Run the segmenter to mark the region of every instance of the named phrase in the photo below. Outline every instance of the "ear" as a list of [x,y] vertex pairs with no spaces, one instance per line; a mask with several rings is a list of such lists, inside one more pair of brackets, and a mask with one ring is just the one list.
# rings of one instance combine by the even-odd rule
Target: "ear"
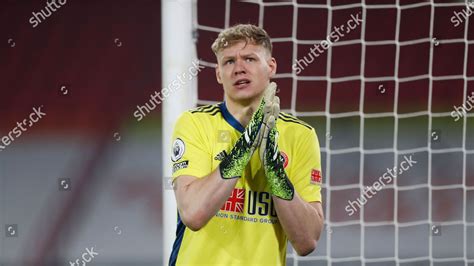
[[216,74],[216,78],[218,83],[221,84],[222,84],[222,80],[221,80],[219,67],[217,64],[215,68]]
[[277,63],[275,58],[273,57],[272,57],[267,61],[269,68],[269,78],[272,78],[276,73],[277,67]]

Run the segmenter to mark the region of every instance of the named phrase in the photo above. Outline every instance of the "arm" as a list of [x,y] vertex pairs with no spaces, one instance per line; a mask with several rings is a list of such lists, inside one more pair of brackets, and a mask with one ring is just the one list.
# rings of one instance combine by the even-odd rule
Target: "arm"
[[284,230],[299,256],[304,256],[309,254],[315,249],[322,230],[324,218],[322,207],[320,201],[320,193],[315,184],[310,184],[309,171],[312,167],[319,168],[320,164],[319,147],[315,133],[311,130],[311,135],[303,137],[302,139],[309,142],[300,145],[302,153],[301,158],[297,159],[298,165],[294,166],[297,172],[295,174],[295,185],[304,195],[308,196],[308,192],[312,196],[308,198],[309,203],[302,199],[295,190],[295,187],[288,177],[284,167],[284,160],[280,154],[278,147],[278,132],[275,125],[275,121],[274,117],[278,114],[278,108],[275,108],[273,112],[275,115],[269,119],[268,128],[265,129],[260,151],[261,159],[264,165],[266,178],[271,190],[276,211],[280,222]]
[[[320,165],[319,144],[315,132],[311,131],[308,135],[302,136],[299,148],[300,154],[296,163],[293,167],[292,175],[295,189],[294,197],[290,200],[286,200],[273,196],[277,213],[282,226],[298,255],[303,256],[310,254],[315,249],[324,225],[324,217],[320,194],[319,185],[309,181],[313,169],[320,169]],[[281,172],[280,177],[288,179],[280,160],[274,163],[280,166]]]
[[[321,233],[323,225],[324,217],[321,203],[316,201],[309,203],[302,199],[295,190],[284,169],[283,163],[284,161],[278,148],[277,142],[278,134],[275,126],[273,127],[268,135],[266,149],[263,155],[266,177],[271,189],[276,211],[283,228],[298,255],[303,256],[307,255],[315,249]],[[297,171],[303,171],[304,168],[296,167]],[[305,159],[316,159],[309,156]],[[309,183],[309,174],[308,179],[304,179]]]
[[197,178],[193,176],[184,175],[177,177],[174,188],[178,209],[182,220],[185,225],[192,230],[196,231],[202,228],[217,212],[223,205],[230,195],[238,180],[237,178],[231,179],[223,179],[218,168],[210,174],[202,178]]
[[296,193],[295,196],[291,201],[281,199],[275,196],[273,196],[276,211],[280,222],[289,239],[299,256],[305,256],[311,253],[316,247],[317,241],[319,240],[322,230],[324,222],[324,218],[322,206],[320,202],[306,202],[297,195]]

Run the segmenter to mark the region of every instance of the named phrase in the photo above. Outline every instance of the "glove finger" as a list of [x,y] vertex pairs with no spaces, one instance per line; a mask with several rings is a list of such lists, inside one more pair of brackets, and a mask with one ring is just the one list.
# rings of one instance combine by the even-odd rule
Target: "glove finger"
[[273,105],[272,108],[271,116],[272,115],[276,118],[274,119],[278,119],[278,118],[280,111],[279,106],[277,105]]
[[273,102],[275,95],[276,91],[276,87],[277,87],[275,82],[271,82],[267,87],[264,94],[264,98],[266,103],[270,103]]
[[274,127],[275,123],[275,117],[272,115],[270,115],[266,124],[264,127],[263,136],[260,147],[260,158],[262,163],[264,163],[265,153],[266,148],[268,140],[268,136],[271,129]]
[[278,96],[276,96],[272,105],[272,112],[276,119],[277,117],[278,119],[278,115],[280,111],[280,100]]
[[272,96],[270,95],[275,95],[277,87],[277,84],[274,82],[270,82],[268,86],[267,87],[267,95]]
[[275,126],[275,122],[276,120],[274,115],[270,115],[268,120],[267,123],[266,130],[267,128],[266,137],[268,138],[269,131]]
[[261,143],[263,136],[264,132],[264,128],[263,123],[261,127],[261,128],[258,133],[255,139],[255,140],[252,145],[252,155],[254,151],[258,148]]
[[278,96],[275,96],[273,100],[273,103],[278,105],[279,107],[280,103],[280,100]]
[[273,112],[273,106],[271,102],[269,102],[265,104],[264,109],[264,115],[268,116],[270,114]]
[[274,109],[273,102],[272,102],[268,101],[270,102],[265,102],[265,105],[263,111],[263,123],[266,124],[270,115],[272,115],[274,113]]

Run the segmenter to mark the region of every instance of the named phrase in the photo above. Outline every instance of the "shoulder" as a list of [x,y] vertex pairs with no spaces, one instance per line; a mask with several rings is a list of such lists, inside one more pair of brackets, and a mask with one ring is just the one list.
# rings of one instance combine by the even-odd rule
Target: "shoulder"
[[309,158],[306,156],[316,156],[315,154],[320,153],[320,147],[318,137],[315,130],[312,126],[305,122],[299,119],[292,115],[280,112],[279,117],[277,121],[277,127],[281,137],[282,141],[286,148],[289,147],[294,147],[294,152],[298,154],[298,156],[304,156],[300,158]]
[[212,105],[208,105],[200,106],[196,108],[191,109],[186,112],[190,113],[192,115],[201,115],[214,116],[219,113],[221,112],[221,110],[218,104],[214,104]]
[[188,110],[182,113],[178,118],[176,122],[177,126],[195,127],[203,124],[207,125],[219,117],[216,115],[222,113],[218,105],[214,104],[215,105],[208,105],[202,106]]
[[280,120],[282,125],[286,127],[293,129],[291,130],[308,131],[314,131],[314,128],[310,125],[294,116],[293,115],[282,112],[280,112],[279,115],[278,120]]

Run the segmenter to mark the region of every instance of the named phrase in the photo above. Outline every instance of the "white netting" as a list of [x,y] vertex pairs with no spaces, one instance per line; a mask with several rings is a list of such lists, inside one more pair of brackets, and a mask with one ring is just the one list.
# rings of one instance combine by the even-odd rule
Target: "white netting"
[[[367,4],[375,1],[366,1],[362,3],[331,5],[331,0],[324,4],[305,4],[288,1],[265,2],[261,1],[236,1],[226,0],[223,10],[216,7],[215,12],[224,12],[225,18],[224,27],[230,26],[232,7],[236,2],[244,2],[258,6],[258,24],[264,28],[265,8],[278,6],[292,8],[293,12],[292,35],[287,37],[271,39],[273,43],[281,43],[292,42],[292,63],[300,59],[302,53],[298,53],[298,45],[319,43],[323,40],[302,40],[297,38],[298,22],[298,14],[301,9],[328,9],[327,36],[333,31],[333,12],[341,9],[361,8],[364,23],[369,9],[396,9],[395,36],[394,40],[366,41],[366,23],[361,24],[361,35],[359,39],[346,40],[342,38],[326,51],[326,74],[318,76],[297,76],[295,71],[284,73],[278,72],[276,78],[291,78],[291,107],[284,110],[307,121],[314,117],[325,122],[325,126],[316,129],[320,139],[322,156],[325,162],[323,169],[325,182],[323,186],[326,222],[326,227],[317,250],[311,255],[299,258],[291,249],[288,254],[288,265],[415,265],[467,265],[474,262],[474,223],[471,212],[474,197],[469,194],[474,192],[472,168],[474,153],[470,144],[468,121],[473,115],[468,113],[458,122],[461,128],[461,140],[449,133],[450,122],[437,122],[437,128],[432,124],[439,119],[450,118],[452,111],[433,111],[433,82],[462,80],[463,86],[462,104],[468,100],[469,84],[474,81],[474,77],[468,74],[468,50],[474,41],[469,39],[469,18],[460,25],[464,28],[464,38],[435,38],[435,17],[439,11],[435,8],[466,8],[466,3],[441,3],[423,2],[407,4],[398,0],[392,4]],[[348,216],[341,218],[339,210],[345,206],[337,202],[335,196],[353,189],[361,190],[367,186],[365,168],[370,168],[373,164],[366,164],[366,156],[382,156],[386,154],[393,154],[393,162],[383,166],[390,167],[399,165],[404,155],[425,156],[425,166],[418,167],[427,169],[425,182],[400,186],[396,177],[392,184],[385,185],[381,191],[392,191],[389,197],[393,204],[389,208],[380,203],[377,208],[388,208],[393,214],[391,219],[372,221],[366,217],[366,206],[361,207],[358,220]],[[379,45],[395,45],[394,75],[369,77],[364,74],[367,48]],[[451,75],[433,75],[434,55],[435,50],[444,45],[464,43],[463,72]],[[361,43],[360,74],[347,76],[331,77],[333,48]],[[408,46],[428,43],[429,55],[429,65],[427,73],[400,77],[399,73],[401,49]],[[423,7],[430,8],[429,31],[424,38],[400,41],[401,13]],[[298,111],[298,87],[299,81],[327,81],[324,111]],[[428,80],[427,109],[409,112],[399,112],[400,84]],[[385,112],[364,112],[366,104],[366,84],[372,82],[384,84],[393,80],[393,111]],[[333,102],[333,84],[360,80],[359,111],[330,112]],[[365,149],[366,135],[365,129],[367,120],[388,118],[393,118],[393,137],[386,142],[393,141],[392,147],[373,149]],[[335,168],[331,159],[335,156],[351,155],[358,152],[359,164],[358,182],[345,184],[332,184],[332,172]],[[452,184],[438,184],[438,179],[432,180],[434,163],[438,160],[438,156],[449,156],[458,154],[462,158],[460,162],[462,177],[462,181]],[[405,121],[426,116],[428,127],[426,137],[427,145],[419,147],[401,148],[408,138],[402,132],[405,128]],[[427,212],[427,218],[409,221],[401,221],[406,215],[404,210],[399,208],[399,202],[403,202],[401,194],[422,191],[427,194],[427,206],[420,206],[414,211]],[[332,131],[340,131],[333,120],[358,117],[358,146],[338,148],[332,142],[342,141],[339,134]],[[445,193],[446,201],[453,201],[460,209],[461,216],[443,212],[433,217],[439,208],[438,193]],[[200,12],[196,11],[194,20],[196,31],[217,33],[224,28],[199,24]],[[386,232],[390,232],[385,248],[370,246],[374,239],[380,238],[384,239]],[[460,141],[461,146],[432,146],[442,136],[445,142]],[[217,101],[199,98],[197,104],[209,104]],[[458,201],[453,200],[452,192],[462,192],[462,195]],[[215,61],[205,60],[201,64],[214,68]],[[410,235],[421,235],[417,238],[426,241],[410,241]],[[448,161],[445,166],[457,172],[456,164],[451,165]],[[445,248],[441,242],[448,243],[453,249]],[[414,251],[410,251],[409,242],[413,242]],[[366,255],[376,253],[379,248],[381,255]],[[386,251],[387,246],[393,249],[392,253]],[[336,167],[345,167],[335,161]],[[461,241],[461,246],[454,244],[457,240]],[[448,130],[447,136],[441,134]],[[207,88],[197,88],[201,91]],[[436,207],[432,205],[435,199]],[[206,13],[209,17],[214,14]],[[415,199],[413,205],[418,203]]]

